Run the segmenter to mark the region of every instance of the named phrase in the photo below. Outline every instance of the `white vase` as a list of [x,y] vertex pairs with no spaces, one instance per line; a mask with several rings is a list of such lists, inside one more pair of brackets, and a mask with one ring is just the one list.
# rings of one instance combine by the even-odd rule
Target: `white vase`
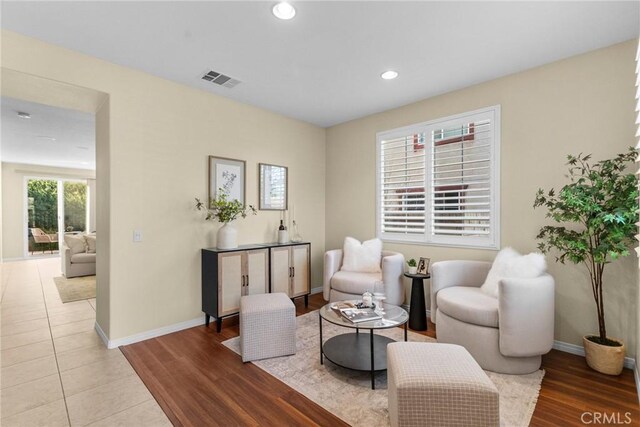
[[409,274],[416,274],[417,272],[417,267],[411,267],[407,268],[409,269]]
[[217,235],[217,243],[216,245],[218,249],[233,249],[238,247],[237,238],[237,231],[233,223],[224,223],[222,227],[218,230]]
[[278,233],[278,243],[281,244],[287,243],[289,242],[289,238],[288,231],[286,230],[279,230]]

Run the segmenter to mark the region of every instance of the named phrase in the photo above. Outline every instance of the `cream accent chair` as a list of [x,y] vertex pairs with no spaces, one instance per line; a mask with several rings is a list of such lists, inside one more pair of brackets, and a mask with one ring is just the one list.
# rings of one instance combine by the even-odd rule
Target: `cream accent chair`
[[552,347],[554,339],[554,279],[549,274],[527,279],[502,279],[499,284],[499,297],[495,298],[482,292],[480,287],[484,282],[492,264],[488,262],[472,261],[443,261],[432,264],[431,283],[431,319],[437,326],[437,342],[456,344],[465,347],[483,369],[506,374],[526,374],[538,370],[541,364],[541,355],[548,353]]
[[385,282],[386,302],[395,305],[401,305],[404,301],[404,287],[403,283],[404,263],[404,256],[398,252],[382,251],[381,268],[381,273],[365,273],[341,271],[343,256],[343,249],[338,249],[325,252],[324,264],[323,296],[328,302],[361,298],[363,293],[367,290],[373,292],[376,280]]

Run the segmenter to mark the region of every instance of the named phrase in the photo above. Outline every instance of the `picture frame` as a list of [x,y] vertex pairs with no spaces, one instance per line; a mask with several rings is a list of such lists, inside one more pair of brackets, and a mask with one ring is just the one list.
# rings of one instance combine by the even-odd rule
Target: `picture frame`
[[245,175],[246,171],[246,162],[243,160],[213,156],[209,155],[208,160],[209,171],[208,180],[208,191],[209,199],[216,199],[220,189],[224,189],[228,195],[228,200],[238,200],[245,205],[246,185]]
[[418,264],[417,270],[417,274],[427,275],[429,272],[430,258],[420,257]]
[[259,210],[270,210],[283,211],[288,209],[288,167],[263,163],[259,163],[258,178],[259,176]]

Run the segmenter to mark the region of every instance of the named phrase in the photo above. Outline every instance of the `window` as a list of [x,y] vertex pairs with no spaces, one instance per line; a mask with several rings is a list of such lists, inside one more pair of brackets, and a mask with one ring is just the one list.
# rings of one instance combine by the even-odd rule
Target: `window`
[[499,248],[499,157],[500,141],[499,130],[500,106],[495,106],[471,112],[379,133],[377,137],[377,235],[385,241],[422,243],[428,244],[490,248]]

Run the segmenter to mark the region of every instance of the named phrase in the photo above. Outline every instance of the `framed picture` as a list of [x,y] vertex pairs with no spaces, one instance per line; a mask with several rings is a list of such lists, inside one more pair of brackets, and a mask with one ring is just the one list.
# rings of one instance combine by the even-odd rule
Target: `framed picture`
[[218,197],[218,193],[223,190],[228,196],[228,200],[238,200],[245,205],[245,170],[246,162],[241,160],[211,156],[209,156],[209,187],[208,192],[210,200]]
[[287,210],[288,206],[288,168],[283,166],[259,163],[259,210]]
[[427,258],[421,257],[418,263],[417,272],[417,274],[422,274],[424,275],[429,274],[429,270],[430,258]]

